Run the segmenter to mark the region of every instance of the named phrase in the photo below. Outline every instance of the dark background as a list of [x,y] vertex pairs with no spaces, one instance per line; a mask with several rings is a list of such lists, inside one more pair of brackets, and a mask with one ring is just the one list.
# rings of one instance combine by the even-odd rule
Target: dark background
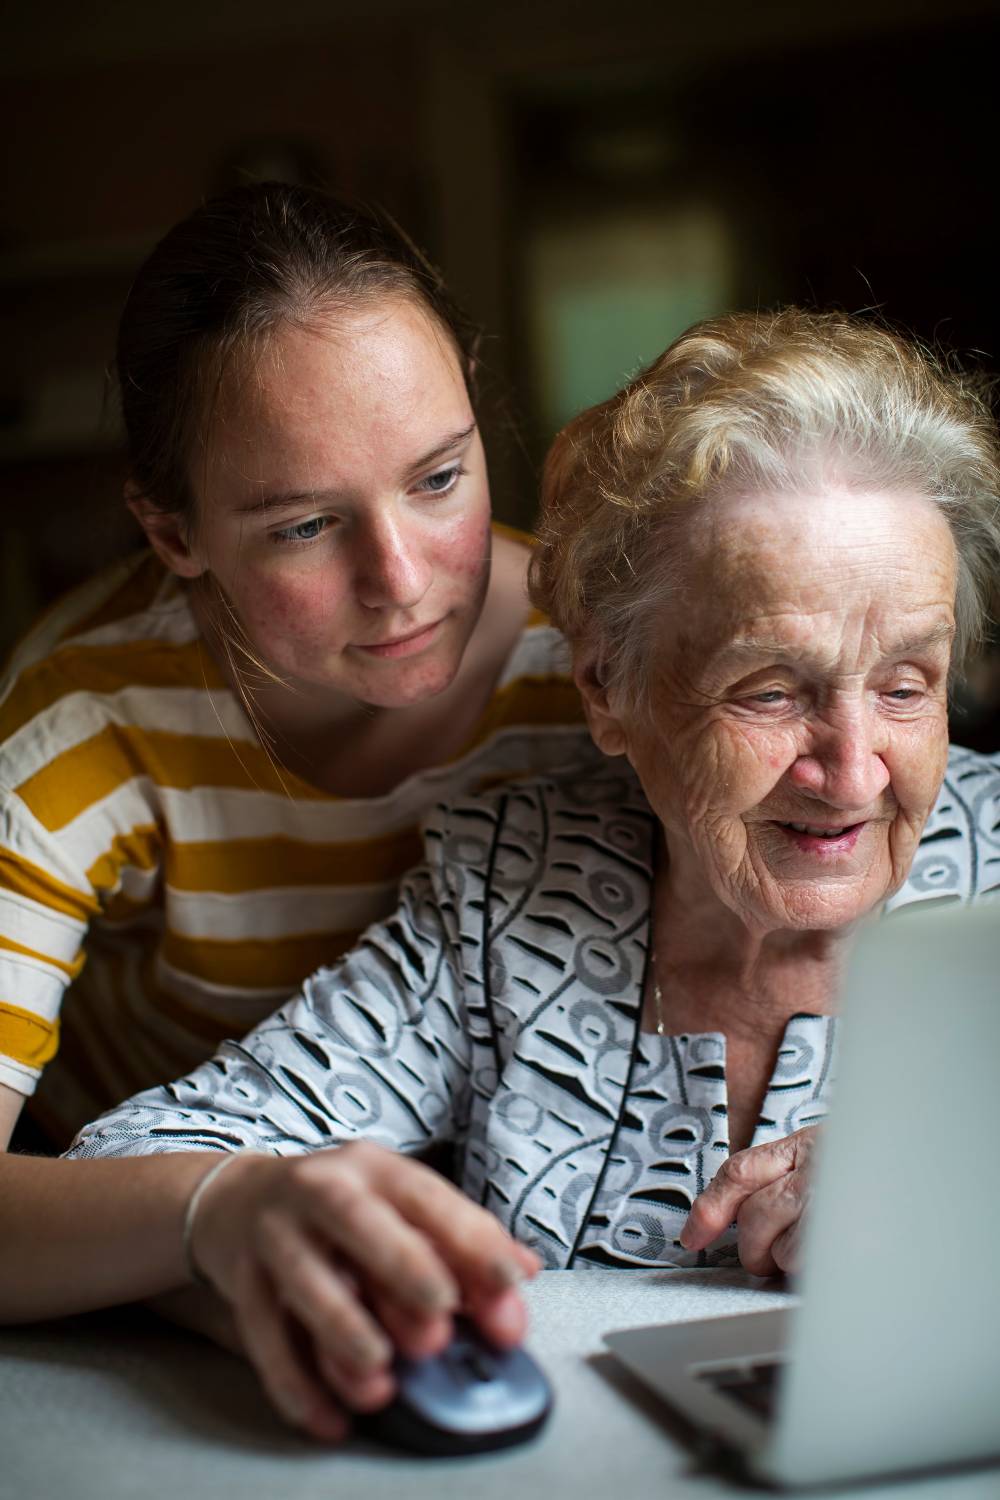
[[[0,652],[64,588],[137,541],[120,503],[123,470],[114,411],[101,394],[118,312],[136,265],[160,235],[207,194],[245,176],[300,177],[383,202],[424,246],[485,329],[486,422],[497,514],[530,525],[540,459],[554,430],[578,405],[609,393],[697,315],[781,301],[869,308],[992,375],[1000,360],[996,233],[998,6],[894,0],[697,5],[405,0],[301,0],[82,6],[62,0],[5,19],[0,127],[5,145],[0,219],[0,484]],[[1000,657],[984,659],[954,737],[984,749],[1000,748]]]

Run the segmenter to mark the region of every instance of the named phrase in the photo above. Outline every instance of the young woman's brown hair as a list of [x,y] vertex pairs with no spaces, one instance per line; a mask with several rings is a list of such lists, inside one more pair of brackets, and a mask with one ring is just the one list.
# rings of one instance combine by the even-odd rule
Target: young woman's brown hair
[[265,181],[238,187],[205,203],[167,232],[139,269],[120,319],[115,366],[133,481],[139,493],[161,509],[180,513],[189,524],[195,520],[190,468],[194,444],[204,426],[210,394],[232,357],[254,353],[281,324],[308,324],[341,309],[366,307],[385,297],[409,298],[428,312],[455,346],[471,394],[479,332],[450,294],[436,268],[383,209],[338,197],[317,188]]

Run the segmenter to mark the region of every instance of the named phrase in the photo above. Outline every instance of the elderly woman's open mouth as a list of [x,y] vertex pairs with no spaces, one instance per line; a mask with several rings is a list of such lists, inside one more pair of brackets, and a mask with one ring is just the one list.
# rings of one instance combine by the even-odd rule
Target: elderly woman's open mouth
[[[880,810],[863,814],[816,816],[806,818],[766,817],[749,825],[747,832],[749,847],[779,879],[796,880],[867,876],[877,866],[888,884],[880,899],[886,899],[893,868],[886,856],[893,839],[894,813]],[[881,903],[879,897],[866,883],[858,898],[859,916]],[[843,910],[845,924],[853,919],[850,912]],[[908,837],[905,829],[899,837]]]
[[785,823],[779,822],[777,826],[790,836],[797,847],[807,852],[847,852],[853,849],[861,833],[866,826],[864,820],[850,824],[822,825],[789,822]]

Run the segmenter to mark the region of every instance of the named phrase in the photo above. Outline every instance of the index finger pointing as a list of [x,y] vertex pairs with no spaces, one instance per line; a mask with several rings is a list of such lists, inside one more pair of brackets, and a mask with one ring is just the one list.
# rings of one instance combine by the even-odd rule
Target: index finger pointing
[[694,1202],[679,1238],[684,1249],[697,1251],[705,1248],[721,1235],[734,1220],[743,1202],[755,1193],[788,1173],[794,1165],[794,1151],[789,1149],[787,1137],[782,1140],[750,1148],[732,1155],[721,1166],[713,1179]]

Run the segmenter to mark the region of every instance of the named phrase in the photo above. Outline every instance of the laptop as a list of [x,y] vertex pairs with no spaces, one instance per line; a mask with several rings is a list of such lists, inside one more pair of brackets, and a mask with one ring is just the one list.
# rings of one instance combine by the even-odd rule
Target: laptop
[[826,1124],[803,1246],[803,1270],[794,1290],[802,1295],[785,1309],[611,1332],[604,1339],[616,1358],[693,1425],[699,1437],[756,1479],[783,1486],[839,1482],[1000,1458],[1000,901],[968,906],[903,908],[862,933],[847,971],[833,1111]]

